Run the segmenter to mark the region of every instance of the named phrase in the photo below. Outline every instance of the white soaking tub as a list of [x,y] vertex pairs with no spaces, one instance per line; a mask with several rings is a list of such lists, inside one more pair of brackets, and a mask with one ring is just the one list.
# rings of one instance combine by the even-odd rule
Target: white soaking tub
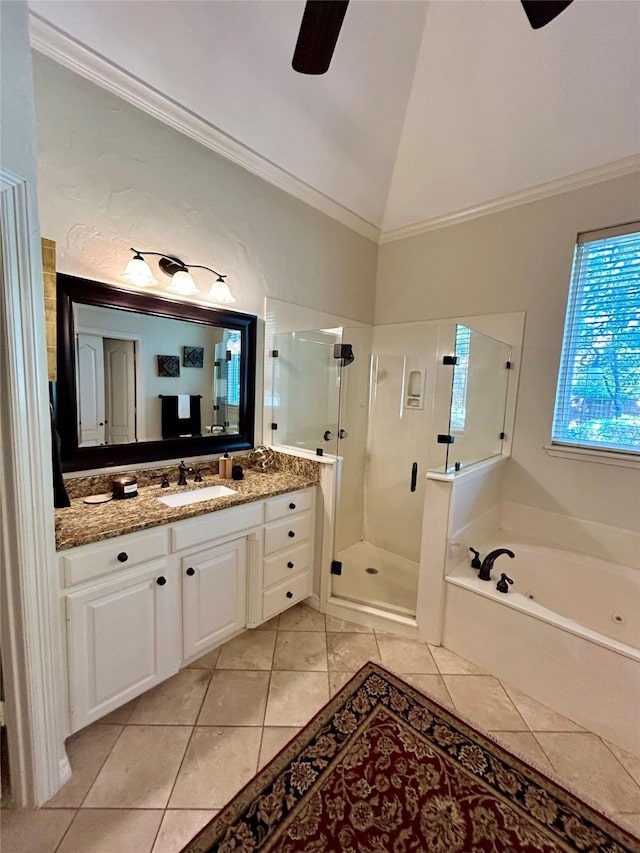
[[[496,547],[510,548],[516,555],[515,560],[504,555],[495,560],[491,582],[480,581],[466,559],[446,578],[442,644],[522,691],[640,757],[640,573],[634,568],[551,547],[513,542],[502,542],[481,549],[481,556]],[[503,571],[515,581],[506,595],[496,590],[496,583]]]

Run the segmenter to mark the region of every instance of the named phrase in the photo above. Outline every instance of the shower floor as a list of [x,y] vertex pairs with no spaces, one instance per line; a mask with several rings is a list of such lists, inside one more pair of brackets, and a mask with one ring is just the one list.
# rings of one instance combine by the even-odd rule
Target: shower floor
[[[332,577],[333,582],[332,591],[335,596],[407,616],[415,616],[418,584],[418,563],[409,560],[380,548],[369,542],[363,540],[336,554],[336,558],[343,563],[342,575]],[[367,569],[376,569],[375,573],[367,572]]]

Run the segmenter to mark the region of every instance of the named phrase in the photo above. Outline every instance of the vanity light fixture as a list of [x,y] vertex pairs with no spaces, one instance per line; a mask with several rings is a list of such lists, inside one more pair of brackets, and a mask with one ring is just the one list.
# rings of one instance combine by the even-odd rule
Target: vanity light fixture
[[230,304],[236,301],[225,281],[226,275],[221,274],[211,268],[202,265],[186,264],[179,258],[162,253],[154,252],[143,252],[132,247],[133,256],[121,278],[143,288],[157,283],[149,266],[142,256],[151,255],[159,257],[158,264],[162,272],[171,278],[167,291],[185,296],[198,295],[200,292],[189,272],[191,268],[208,270],[218,277],[211,286],[206,298],[219,304]]

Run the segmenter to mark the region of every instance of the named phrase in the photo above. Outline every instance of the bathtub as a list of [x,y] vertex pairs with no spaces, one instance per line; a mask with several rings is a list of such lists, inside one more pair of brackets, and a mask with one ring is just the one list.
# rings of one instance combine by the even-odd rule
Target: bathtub
[[[640,757],[640,573],[633,568],[546,546],[501,541],[498,547],[508,547],[516,553],[515,560],[502,555],[494,565],[491,582],[480,581],[468,561],[458,564],[445,581],[442,644],[550,707]],[[502,571],[515,580],[506,595],[497,591],[495,585]],[[498,546],[492,545],[481,548],[481,555]]]

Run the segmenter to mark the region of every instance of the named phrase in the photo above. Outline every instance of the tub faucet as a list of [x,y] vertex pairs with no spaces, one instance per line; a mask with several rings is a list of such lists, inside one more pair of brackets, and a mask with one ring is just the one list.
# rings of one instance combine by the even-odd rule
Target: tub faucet
[[490,581],[491,579],[490,573],[496,559],[503,554],[507,554],[510,558],[514,558],[515,554],[511,550],[504,548],[496,549],[488,553],[485,557],[483,561],[477,578],[484,581]]

